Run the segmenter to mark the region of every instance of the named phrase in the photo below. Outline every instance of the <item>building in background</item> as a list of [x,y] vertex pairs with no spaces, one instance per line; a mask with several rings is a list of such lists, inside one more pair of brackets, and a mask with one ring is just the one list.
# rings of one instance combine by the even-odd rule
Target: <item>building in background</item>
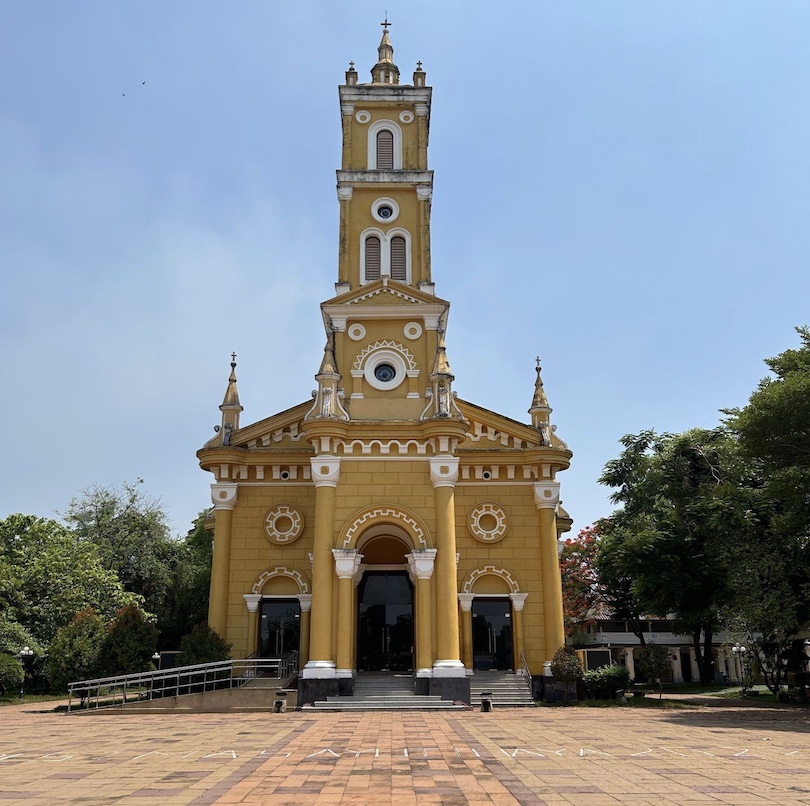
[[450,303],[436,295],[430,257],[430,217],[434,175],[427,165],[431,91],[419,62],[409,85],[401,84],[386,24],[369,83],[361,83],[352,63],[339,90],[342,128],[342,165],[337,175],[340,227],[335,296],[321,305],[326,344],[311,399],[250,425],[242,425],[234,360],[216,436],[198,452],[201,467],[212,473],[215,532],[209,624],[233,644],[234,656],[300,654],[299,703],[310,703],[330,695],[352,695],[356,675],[366,672],[413,674],[415,692],[470,702],[470,676],[480,670],[501,669],[542,676],[564,638],[557,536],[572,524],[560,506],[557,473],[568,468],[572,453],[555,432],[538,362],[533,387],[527,382],[530,422],[520,423],[457,397],[444,342]]

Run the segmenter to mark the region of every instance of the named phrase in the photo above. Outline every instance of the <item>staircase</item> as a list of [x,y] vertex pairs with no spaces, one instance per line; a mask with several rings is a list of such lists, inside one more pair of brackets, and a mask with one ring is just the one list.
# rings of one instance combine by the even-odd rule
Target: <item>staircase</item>
[[534,703],[525,677],[512,672],[494,671],[477,671],[470,679],[471,687],[471,703],[473,707],[481,707],[481,692],[491,692],[491,700],[495,708],[508,707],[533,707]]
[[398,675],[386,674],[360,674],[355,679],[353,696],[330,697],[325,701],[319,701],[311,706],[304,706],[304,710],[331,711],[366,711],[465,710],[466,706],[458,705],[448,700],[443,700],[438,696],[418,695],[414,694],[414,682],[411,674]]

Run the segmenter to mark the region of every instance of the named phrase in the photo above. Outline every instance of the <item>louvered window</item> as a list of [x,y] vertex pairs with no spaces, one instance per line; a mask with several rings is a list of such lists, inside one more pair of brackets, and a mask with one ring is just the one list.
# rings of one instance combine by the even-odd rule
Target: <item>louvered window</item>
[[365,280],[369,281],[380,279],[381,253],[381,243],[379,238],[375,236],[369,236],[365,242]]
[[402,237],[398,236],[391,239],[391,275],[392,279],[405,282],[407,280],[406,263],[406,240]]
[[377,169],[394,169],[393,161],[394,141],[393,134],[390,130],[383,129],[377,133]]

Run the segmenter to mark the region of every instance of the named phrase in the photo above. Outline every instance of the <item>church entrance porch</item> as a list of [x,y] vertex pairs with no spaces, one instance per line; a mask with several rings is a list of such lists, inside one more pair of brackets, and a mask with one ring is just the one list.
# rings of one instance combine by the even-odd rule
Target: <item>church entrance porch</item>
[[476,597],[472,604],[472,645],[474,670],[500,670],[505,671],[514,669],[512,622],[512,604],[509,598],[480,598]]

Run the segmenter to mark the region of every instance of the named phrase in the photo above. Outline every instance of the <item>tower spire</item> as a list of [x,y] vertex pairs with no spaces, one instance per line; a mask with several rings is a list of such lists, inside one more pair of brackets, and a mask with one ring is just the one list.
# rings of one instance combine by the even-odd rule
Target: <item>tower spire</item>
[[387,13],[385,20],[381,25],[384,29],[378,50],[378,62],[372,69],[372,83],[377,84],[399,84],[400,71],[393,61],[393,56],[394,50],[389,35],[388,28],[391,24],[387,19]]
[[452,383],[455,379],[452,373],[446,353],[446,348],[444,338],[444,330],[440,329],[438,333],[438,338],[432,371],[429,377],[431,384],[426,391],[426,397],[429,402],[422,414],[421,419],[427,419],[450,418],[463,421],[463,416],[456,403],[454,394],[452,390]]
[[536,376],[533,396],[529,412],[531,416],[532,426],[540,431],[543,443],[546,445],[551,445],[551,435],[550,416],[552,409],[549,405],[543,385],[541,374],[541,361],[538,355],[536,359]]
[[313,406],[307,414],[304,420],[326,419],[349,420],[349,416],[342,403],[343,391],[341,385],[342,377],[338,370],[335,355],[335,337],[334,330],[330,328],[327,334],[327,339],[320,368],[315,378],[318,383],[318,388],[311,393],[314,401]]
[[224,446],[229,445],[232,432],[239,429],[239,417],[243,409],[240,403],[238,394],[236,372],[236,353],[232,353],[231,370],[223,402],[219,407],[222,414],[222,421],[218,431],[222,440],[220,444]]

